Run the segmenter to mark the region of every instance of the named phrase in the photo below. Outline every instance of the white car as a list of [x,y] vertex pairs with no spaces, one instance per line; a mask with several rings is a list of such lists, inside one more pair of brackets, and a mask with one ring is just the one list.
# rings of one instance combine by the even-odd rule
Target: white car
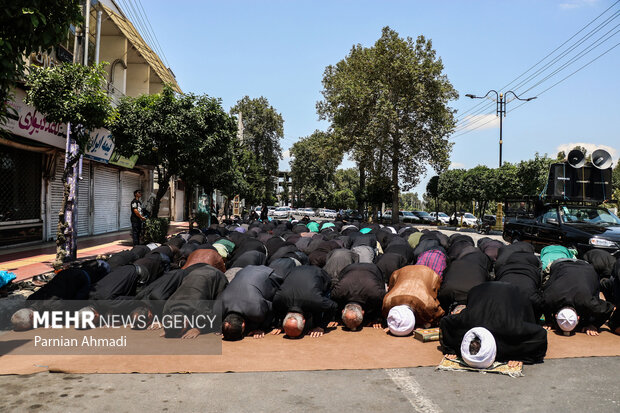
[[335,219],[337,215],[337,212],[334,210],[325,209],[323,212],[323,217],[331,219]]
[[[462,220],[462,224],[468,226],[472,227],[477,225],[478,224],[478,220],[473,214],[469,213],[464,213],[463,215],[459,214],[457,220],[460,225],[461,223],[461,218]],[[452,218],[453,219],[454,218],[454,214],[453,213]]]
[[289,207],[279,207],[274,210],[273,215],[274,218],[282,218],[286,219],[290,217],[292,215],[291,208]]
[[435,212],[431,212],[430,215],[436,220],[434,221],[440,220],[438,221],[444,224],[448,224],[450,219],[450,217],[446,214],[443,212],[439,212],[438,215],[438,220]]
[[315,211],[311,208],[302,208],[298,209],[298,214],[303,216],[314,217],[315,215]]
[[269,206],[267,207],[268,209],[268,216],[274,216],[274,214],[276,207],[274,206]]

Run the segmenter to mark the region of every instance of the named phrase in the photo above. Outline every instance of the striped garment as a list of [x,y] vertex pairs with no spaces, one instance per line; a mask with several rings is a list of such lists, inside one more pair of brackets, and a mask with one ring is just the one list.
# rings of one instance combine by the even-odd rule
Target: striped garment
[[415,265],[424,265],[432,269],[438,274],[441,279],[443,279],[443,273],[446,268],[447,264],[447,259],[445,253],[439,250],[429,250],[420,255]]

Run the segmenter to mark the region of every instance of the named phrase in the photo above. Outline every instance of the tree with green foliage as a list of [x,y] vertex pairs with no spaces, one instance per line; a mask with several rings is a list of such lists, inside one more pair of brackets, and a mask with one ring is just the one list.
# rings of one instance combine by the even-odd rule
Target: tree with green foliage
[[546,156],[546,154],[541,156],[538,152],[535,155],[534,159],[520,161],[517,165],[517,176],[519,188],[518,194],[513,195],[513,197],[533,195],[539,195],[543,190],[547,184],[550,165],[556,161]]
[[[434,175],[436,176],[431,177],[426,187],[426,194],[428,194],[428,197],[434,200],[434,210],[436,214],[436,218],[438,216],[439,208],[438,197],[439,199],[439,175]],[[423,195],[423,199],[426,205],[429,204]]]
[[261,175],[257,181],[252,183],[260,193],[263,209],[266,210],[267,204],[271,205],[275,202],[274,191],[275,184],[274,180],[278,171],[279,161],[282,157],[282,150],[279,141],[284,137],[283,118],[269,103],[265,97],[251,99],[245,95],[231,110],[231,114],[241,114],[243,129],[242,143],[248,150],[252,152],[261,170]]
[[464,199],[463,192],[463,181],[466,171],[463,169],[455,169],[451,170],[448,170],[442,173],[439,178],[438,187],[439,198],[453,205],[453,211],[455,218],[457,211],[457,204]]
[[81,156],[85,151],[91,137],[89,132],[107,125],[113,119],[114,111],[110,99],[104,90],[105,76],[103,65],[86,66],[70,64],[65,64],[49,68],[41,68],[33,67],[27,78],[27,89],[26,102],[45,115],[47,121],[61,124],[66,123],[71,142],[69,154],[66,160],[62,179],[64,186],[62,206],[60,210],[56,243],[57,249],[55,267],[59,267],[63,262],[76,259],[77,245],[74,225],[77,212],[76,195],[77,164]]
[[297,141],[290,149],[291,157],[291,176],[294,184],[304,198],[305,204],[316,207],[325,207],[330,200],[334,190],[336,169],[342,161],[342,155],[329,149],[329,143],[332,139],[329,133],[316,130],[312,135]]
[[18,1],[3,1],[0,10],[0,71],[0,123],[3,123],[7,113],[6,103],[11,99],[11,90],[17,82],[23,79],[25,68],[25,56],[40,50],[47,51],[65,41],[69,34],[70,25],[79,23],[82,19],[79,0],[22,0]]
[[155,218],[158,214],[161,200],[167,191],[171,177],[177,175],[184,177],[188,182],[202,185],[210,193],[220,182],[221,174],[230,164],[230,143],[236,132],[235,120],[222,109],[220,100],[206,95],[177,94],[170,85],[165,85],[161,93],[152,95],[142,95],[136,98],[128,97],[124,98],[118,107],[118,115],[110,128],[118,151],[123,156],[138,154],[142,163],[156,166],[158,188],[151,213]]
[[[449,155],[452,145],[447,138],[455,126],[454,110],[447,106],[449,101],[458,98],[458,94],[443,73],[443,65],[432,46],[431,41],[420,35],[415,42],[410,38],[403,39],[392,29],[385,27],[379,40],[371,47],[354,46],[347,57],[335,65],[326,67],[323,79],[323,100],[316,105],[321,118],[330,120],[341,148],[346,151],[353,151],[360,167],[363,161],[367,167],[369,159],[381,158],[375,165],[386,165],[391,183],[392,203],[393,210],[399,210],[399,195],[401,187],[406,190],[417,184],[429,164],[438,171],[449,165]],[[394,213],[392,222],[398,222],[398,216]]]

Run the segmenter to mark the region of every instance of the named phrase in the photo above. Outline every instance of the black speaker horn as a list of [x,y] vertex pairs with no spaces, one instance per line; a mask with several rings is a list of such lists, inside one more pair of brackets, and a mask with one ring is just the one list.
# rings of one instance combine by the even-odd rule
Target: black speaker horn
[[592,165],[598,169],[606,169],[612,166],[612,159],[610,153],[602,149],[596,149],[592,154]]
[[570,151],[567,157],[567,162],[571,167],[576,168],[580,168],[585,165],[585,155],[579,150],[574,149]]

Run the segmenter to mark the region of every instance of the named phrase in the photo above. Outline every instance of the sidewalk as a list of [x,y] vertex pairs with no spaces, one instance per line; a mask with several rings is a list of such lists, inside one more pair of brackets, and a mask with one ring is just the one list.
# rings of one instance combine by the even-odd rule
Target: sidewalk
[[[45,243],[0,250],[0,271],[10,271],[17,276],[15,282],[30,278],[34,276],[52,271],[52,264],[55,259],[56,249],[55,241]],[[119,232],[79,238],[78,243],[78,259],[94,258],[98,255],[118,252],[132,247],[131,235],[129,230],[124,230]],[[169,235],[189,229],[188,222],[170,222]]]

